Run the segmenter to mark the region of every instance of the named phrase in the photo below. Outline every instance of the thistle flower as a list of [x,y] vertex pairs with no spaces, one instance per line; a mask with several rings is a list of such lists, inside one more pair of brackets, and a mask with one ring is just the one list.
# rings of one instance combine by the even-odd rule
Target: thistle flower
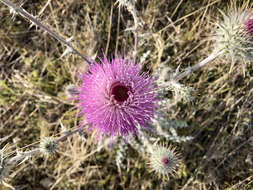
[[99,137],[107,135],[110,136],[127,136],[128,134],[137,133],[137,125],[145,127],[147,122],[149,122],[153,116],[156,106],[156,95],[154,79],[146,73],[141,73],[141,69],[140,65],[134,63],[121,58],[116,58],[109,61],[105,56],[100,65],[95,62],[90,66],[89,71],[81,75],[82,85],[79,94],[76,99],[79,100],[79,106],[81,110],[80,114],[85,115],[86,121],[90,124],[88,128],[94,130]]
[[224,51],[225,57],[230,58],[234,60],[236,59],[251,60],[253,59],[253,45],[252,41],[253,37],[253,13],[249,11],[245,10],[246,11],[240,10],[235,10],[233,11],[232,11],[227,15],[221,11],[221,13],[223,16],[223,21],[219,24],[217,24],[214,41],[215,40],[216,41],[215,46],[215,48],[217,52],[222,51]]
[[176,170],[179,165],[181,161],[179,157],[179,155],[175,150],[175,148],[162,146],[160,145],[157,145],[153,146],[153,151],[151,152],[149,166],[150,164],[151,169],[156,172],[159,176],[168,177],[169,177],[169,175],[175,176]]

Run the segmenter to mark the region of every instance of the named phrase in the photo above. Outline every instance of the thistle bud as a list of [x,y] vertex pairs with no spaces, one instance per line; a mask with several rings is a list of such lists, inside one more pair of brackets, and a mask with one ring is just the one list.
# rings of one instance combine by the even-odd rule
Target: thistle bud
[[56,152],[58,148],[58,144],[56,140],[54,138],[50,137],[47,137],[43,139],[40,143],[40,152],[44,154],[48,155],[52,154]]
[[232,11],[227,15],[221,11],[221,13],[223,16],[223,21],[219,24],[217,24],[217,26],[214,39],[216,43],[215,44],[215,50],[218,52],[223,50],[226,58],[231,58],[234,60],[238,59],[242,59],[246,61],[253,60],[253,45],[252,41],[253,37],[253,13],[249,11],[245,10],[235,10],[233,11]]
[[166,147],[158,145],[157,145],[153,147],[153,150],[150,156],[150,162],[149,164],[151,168],[151,170],[156,172],[159,176],[166,177],[167,177],[168,179],[169,175],[175,176],[176,172],[176,170],[181,162],[179,155],[175,150],[176,149],[171,147]]

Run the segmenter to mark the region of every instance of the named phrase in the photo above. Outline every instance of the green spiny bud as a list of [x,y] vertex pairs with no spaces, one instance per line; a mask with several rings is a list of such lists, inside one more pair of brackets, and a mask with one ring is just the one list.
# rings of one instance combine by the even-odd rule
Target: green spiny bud
[[234,10],[227,14],[227,15],[221,11],[220,11],[223,16],[223,20],[221,23],[217,24],[217,27],[215,33],[215,37],[213,38],[215,42],[215,51],[220,52],[220,51],[224,51],[224,56],[227,58],[232,58],[232,60],[241,59],[245,61],[253,60],[253,45],[252,40],[253,38],[251,34],[251,22],[248,22],[253,19],[253,13],[249,11],[241,10]]
[[159,176],[166,177],[167,177],[168,179],[169,175],[175,176],[176,172],[176,170],[181,162],[179,155],[175,150],[175,148],[162,146],[160,145],[155,145],[154,147],[153,145],[153,150],[150,156],[150,160],[149,164],[151,168],[151,170],[156,172]]
[[42,153],[47,155],[52,154],[56,152],[58,148],[58,143],[54,138],[50,137],[47,137],[43,139],[40,143],[40,150]]

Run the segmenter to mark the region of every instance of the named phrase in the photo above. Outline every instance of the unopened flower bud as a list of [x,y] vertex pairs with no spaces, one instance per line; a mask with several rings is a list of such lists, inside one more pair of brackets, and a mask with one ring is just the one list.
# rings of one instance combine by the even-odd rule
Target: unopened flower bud
[[174,176],[176,172],[176,170],[179,165],[181,161],[179,157],[179,154],[174,150],[176,149],[171,147],[166,147],[158,145],[157,145],[153,147],[153,150],[150,156],[150,164],[152,171],[155,171],[159,176],[168,177],[170,175]]
[[247,10],[233,10],[235,11],[231,11],[227,16],[225,13],[221,12],[223,16],[223,20],[221,23],[217,24],[217,26],[214,39],[216,43],[215,44],[215,49],[218,53],[220,51],[224,51],[224,53],[225,57],[234,59],[244,59],[245,61],[252,60],[253,58],[253,45],[252,41],[253,33],[253,13]]
[[56,140],[54,138],[50,137],[47,137],[43,139],[40,143],[40,151],[44,154],[48,154],[46,155],[52,154],[56,152],[58,148],[58,144]]

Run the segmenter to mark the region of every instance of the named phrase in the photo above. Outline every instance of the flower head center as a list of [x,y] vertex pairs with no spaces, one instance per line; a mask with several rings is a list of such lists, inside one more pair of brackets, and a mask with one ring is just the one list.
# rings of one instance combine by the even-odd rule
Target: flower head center
[[165,165],[169,164],[169,159],[165,157],[164,156],[161,160],[162,164]]
[[110,92],[110,95],[113,95],[115,100],[119,102],[123,102],[127,100],[129,96],[128,92],[130,91],[130,88],[119,82],[115,82],[117,83],[112,84]]

